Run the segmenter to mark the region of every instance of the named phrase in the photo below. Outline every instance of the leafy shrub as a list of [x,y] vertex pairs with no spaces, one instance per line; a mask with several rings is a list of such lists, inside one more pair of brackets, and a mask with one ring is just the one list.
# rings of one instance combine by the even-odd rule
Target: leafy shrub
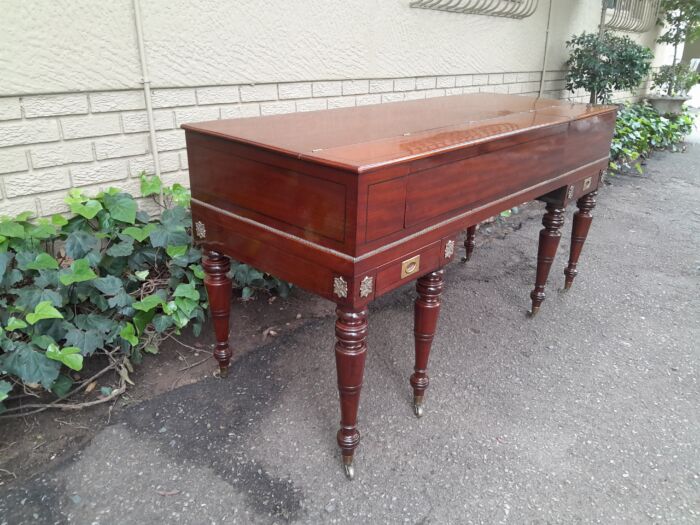
[[618,113],[613,140],[611,146],[611,156],[610,169],[617,171],[623,168],[629,168],[633,165],[638,172],[642,173],[642,167],[636,160],[648,157],[653,150],[668,149],[675,151],[677,147],[692,130],[694,121],[693,117],[686,109],[681,115],[668,117],[660,115],[650,106],[646,104],[627,104]]
[[583,32],[580,36],[575,35],[565,44],[572,50],[568,60],[567,87],[572,92],[579,88],[583,88],[590,93],[590,103],[608,103],[614,90],[635,90],[649,72],[653,55],[651,50],[634,42],[627,36],[618,36],[607,32],[601,35]]
[[[165,207],[157,219],[140,210],[132,196],[113,187],[90,198],[77,189],[69,191],[66,201],[75,216],[69,219],[59,215],[30,222],[30,213],[24,213],[14,218],[0,217],[0,413],[4,408],[2,403],[16,383],[31,390],[46,389],[63,398],[72,388],[74,383],[68,370],[82,370],[84,359],[97,354],[106,355],[125,382],[132,362],[139,363],[144,352],[155,353],[162,338],[189,325],[197,336],[201,331],[207,305],[200,250],[192,245],[188,190],[178,184],[164,188],[159,178],[142,175],[141,186],[143,196],[152,196]],[[251,297],[254,289],[274,290],[285,296],[290,285],[242,264],[234,263],[234,276],[245,298]]]
[[680,96],[684,95],[697,84],[700,83],[700,73],[690,70],[689,65],[680,63],[673,65],[665,65],[660,67],[658,72],[654,73],[652,77],[653,81],[653,88],[662,92],[669,96]]

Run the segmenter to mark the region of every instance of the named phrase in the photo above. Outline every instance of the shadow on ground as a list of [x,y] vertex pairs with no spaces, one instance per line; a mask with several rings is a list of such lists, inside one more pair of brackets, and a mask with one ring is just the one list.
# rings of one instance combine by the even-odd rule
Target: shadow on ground
[[561,293],[571,211],[540,316],[531,320],[525,316],[533,277],[540,209],[530,208],[521,215],[522,226],[504,239],[480,240],[471,263],[448,266],[442,314],[431,360],[427,415],[419,421],[412,416],[408,379],[412,364],[412,287],[403,288],[377,302],[370,310],[369,352],[359,420],[363,440],[356,459],[358,478],[350,484],[342,475],[334,439],[338,417],[333,351],[333,318],[320,318],[239,358],[225,381],[209,377],[126,409],[78,453],[35,477],[0,488],[0,523],[286,523],[496,523],[500,522],[579,523],[696,523],[700,520],[699,303],[700,145],[691,145],[684,154],[659,154],[648,164],[646,177],[617,177],[602,191],[573,291]]

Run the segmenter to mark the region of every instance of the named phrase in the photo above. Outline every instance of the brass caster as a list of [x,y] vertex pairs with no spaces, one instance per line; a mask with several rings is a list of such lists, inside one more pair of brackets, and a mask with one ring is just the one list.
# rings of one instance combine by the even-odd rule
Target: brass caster
[[541,308],[538,306],[533,306],[531,311],[530,313],[530,317],[535,317]]
[[354,467],[352,463],[353,457],[351,456],[343,456],[343,466],[345,475],[348,480],[353,481],[355,474]]
[[470,259],[470,257],[467,257],[465,256],[461,258],[461,262],[464,263],[468,262]]
[[566,282],[564,287],[564,291],[567,291],[571,289],[573,282]]
[[223,379],[224,378],[228,377],[229,371],[229,367],[221,367],[219,373],[219,377]]
[[423,402],[423,396],[415,396],[414,398],[414,402],[413,406],[414,410],[414,413],[417,418],[421,418],[422,417],[424,413]]

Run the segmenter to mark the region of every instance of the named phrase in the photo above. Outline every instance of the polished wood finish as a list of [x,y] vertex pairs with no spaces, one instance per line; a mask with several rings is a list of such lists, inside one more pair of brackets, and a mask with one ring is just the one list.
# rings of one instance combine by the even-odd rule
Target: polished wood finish
[[203,257],[202,264],[205,274],[204,283],[207,291],[211,313],[215,331],[216,341],[214,356],[219,364],[221,377],[227,376],[232,353],[229,345],[231,300],[232,294],[232,282],[228,275],[230,268],[230,258],[214,251],[209,251]]
[[595,208],[597,191],[593,191],[578,199],[577,204],[578,210],[574,213],[572,231],[569,262],[565,270],[565,290],[570,289],[573,284],[574,279],[578,273],[577,266],[578,260],[589,231],[592,220],[592,216],[591,211]]
[[465,251],[465,256],[463,260],[465,262],[470,260],[474,250],[475,246],[476,224],[467,228],[466,235],[464,243]]
[[[455,257],[455,243],[459,233],[522,202],[540,199],[555,211],[598,189],[601,172],[606,168],[615,118],[615,108],[509,95],[475,94],[248,119],[225,120],[185,125],[196,241],[208,253],[205,266],[217,334],[217,359],[225,372],[231,354],[227,342],[228,326],[224,322],[225,255],[235,258],[335,302],[338,310],[336,355],[341,406],[341,429],[338,440],[347,472],[359,439],[356,420],[365,351],[367,305],[377,297],[419,278],[416,312],[416,371],[413,377],[414,395],[421,396],[427,386],[427,358],[439,308],[440,270]],[[550,226],[541,246],[542,263],[538,273],[538,297],[542,294],[555,234]],[[556,224],[559,211],[550,213],[547,220]]]
[[444,271],[438,270],[427,274],[419,278],[416,282],[417,297],[415,301],[414,323],[415,357],[414,373],[410,376],[410,383],[413,389],[414,397],[414,410],[417,417],[421,417],[423,413],[423,404],[425,392],[429,385],[429,379],[427,371],[430,352],[437,325],[441,304],[440,300],[444,285],[443,277]]
[[537,267],[535,287],[531,293],[532,307],[531,314],[536,316],[545,298],[545,288],[548,277],[559,243],[561,236],[560,230],[564,223],[564,209],[548,202],[542,222],[544,228],[540,231],[538,252],[537,259]]
[[357,417],[367,349],[366,341],[368,332],[367,309],[355,310],[339,306],[336,311],[337,318],[335,326],[336,341],[335,350],[339,396],[341,413],[340,428],[337,434],[337,441],[342,453],[344,464],[348,466],[352,464],[352,458],[360,440],[360,434],[357,428]]

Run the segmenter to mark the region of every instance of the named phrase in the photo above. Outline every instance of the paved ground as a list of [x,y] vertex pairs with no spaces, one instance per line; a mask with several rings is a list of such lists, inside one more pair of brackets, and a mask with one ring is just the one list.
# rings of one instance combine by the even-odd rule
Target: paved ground
[[229,380],[210,379],[178,389],[123,411],[115,424],[100,432],[85,449],[32,479],[0,489],[0,523],[415,523],[700,523],[700,345],[700,269],[700,143],[684,154],[659,154],[649,164],[647,178],[618,177],[602,192],[574,290],[560,293],[568,239],[564,239],[550,280],[549,295],[538,318],[525,317],[533,276],[540,211],[532,209],[521,214],[522,228],[502,239],[482,236],[472,263],[448,267],[442,315],[431,362],[431,381],[425,418],[416,421],[411,411],[409,381],[412,353],[412,288],[400,289],[371,308],[368,363],[361,406],[363,442],[356,458],[358,479],[350,483],[342,476],[334,440],[338,420],[333,353],[333,317],[322,318],[239,359]]

